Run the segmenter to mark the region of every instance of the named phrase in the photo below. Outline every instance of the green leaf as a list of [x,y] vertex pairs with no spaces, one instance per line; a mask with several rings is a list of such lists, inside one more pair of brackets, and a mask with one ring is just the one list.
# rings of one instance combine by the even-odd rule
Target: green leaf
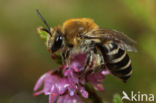
[[45,40],[46,42],[47,38],[47,37],[49,34],[41,29],[43,29],[43,27],[38,27],[37,29],[37,33],[40,35],[41,39]]
[[123,103],[121,99],[121,96],[119,94],[115,94],[113,98],[113,103]]

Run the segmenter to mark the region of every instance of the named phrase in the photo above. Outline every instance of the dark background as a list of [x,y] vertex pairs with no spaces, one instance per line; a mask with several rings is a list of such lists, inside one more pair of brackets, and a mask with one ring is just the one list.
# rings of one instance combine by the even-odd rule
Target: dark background
[[156,84],[155,80],[156,76],[156,1],[154,0],[0,0],[0,103],[47,103],[48,98],[42,95],[37,97],[32,96],[33,91],[33,87],[35,83],[39,76],[51,69],[56,68],[57,64],[53,62],[50,57],[43,42],[39,37],[36,32],[36,27],[43,24],[40,19],[37,15],[35,11],[37,8],[40,10],[51,26],[62,24],[66,19],[82,17],[88,17],[94,19],[99,26],[103,28],[115,29],[123,32],[132,38],[137,41],[138,53],[129,53],[132,60],[133,71],[133,75],[126,84],[122,83],[119,79],[115,78],[111,75],[106,77],[104,82],[105,92],[100,93],[103,97],[106,102],[104,103],[111,103],[114,94],[117,93],[121,95],[123,90],[129,93],[132,91],[144,93],[151,93],[156,94]]

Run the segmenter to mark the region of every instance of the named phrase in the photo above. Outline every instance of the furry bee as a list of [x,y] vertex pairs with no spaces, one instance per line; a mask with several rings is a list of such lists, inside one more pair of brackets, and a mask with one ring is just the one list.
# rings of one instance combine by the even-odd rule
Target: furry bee
[[[47,29],[43,28],[39,28],[41,29],[49,34],[48,37],[47,42],[46,44],[51,54],[53,54],[59,51],[61,51],[62,56],[64,64],[68,64],[70,62],[69,59],[71,54],[81,53],[85,53],[87,54],[86,61],[84,68],[83,73],[90,72],[94,72],[100,70],[104,68],[108,68],[109,71],[115,76],[119,78],[123,81],[126,82],[130,77],[132,73],[131,60],[128,55],[126,51],[131,51],[135,52],[137,51],[134,45],[135,45],[136,42],[124,34],[120,32],[114,30],[102,29],[91,19],[87,18],[82,18],[70,19],[64,22],[62,26],[53,27],[52,30],[49,26],[38,10],[37,9],[37,13],[47,27]],[[94,64],[93,69],[89,70],[89,66],[90,66],[94,58]]]

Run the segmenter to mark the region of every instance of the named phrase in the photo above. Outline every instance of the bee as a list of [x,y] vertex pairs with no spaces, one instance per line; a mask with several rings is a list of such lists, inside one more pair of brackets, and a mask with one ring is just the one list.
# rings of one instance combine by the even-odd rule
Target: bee
[[[88,18],[80,18],[70,19],[64,22],[62,26],[53,27],[52,30],[49,26],[46,21],[41,15],[39,11],[37,9],[37,13],[40,17],[46,26],[48,28],[39,28],[41,29],[49,34],[48,37],[47,42],[46,44],[48,49],[51,54],[55,54],[57,52],[61,51],[62,59],[65,64],[69,64],[70,60],[70,55],[78,53],[86,53],[87,55],[84,68],[82,73],[88,73],[95,72],[104,68],[108,68],[109,71],[115,76],[119,78],[123,81],[126,82],[130,77],[132,73],[131,60],[128,55],[126,51],[131,51],[135,52],[137,51],[135,47],[136,42],[124,34],[120,32],[113,30],[105,29],[101,29],[92,19]],[[94,64],[92,69],[90,70],[89,68],[92,63],[93,59],[94,60]]]

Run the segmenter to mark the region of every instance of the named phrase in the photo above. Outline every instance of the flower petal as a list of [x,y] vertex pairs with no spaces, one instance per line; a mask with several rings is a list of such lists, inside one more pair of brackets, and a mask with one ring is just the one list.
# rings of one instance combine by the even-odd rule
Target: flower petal
[[43,90],[33,93],[33,96],[35,96],[39,95],[43,93]]
[[103,70],[101,73],[103,74],[101,75],[106,75],[110,74],[110,72],[107,68],[107,70]]
[[56,94],[56,86],[55,85],[58,80],[60,80],[60,77],[56,75],[49,75],[45,78],[44,82],[44,86],[43,90],[46,96],[47,95],[48,95],[55,92]]
[[103,72],[97,72],[93,73],[89,75],[88,76],[87,78],[96,90],[103,91],[104,91],[103,84],[102,84],[105,77],[106,76],[101,73]]
[[51,94],[50,96],[49,94],[49,103],[54,103],[56,100],[58,96],[56,95]]
[[63,95],[65,96],[60,96],[58,99],[57,103],[84,103],[78,95],[71,96],[67,95]]
[[81,94],[84,98],[88,98],[88,92],[83,88],[85,87],[79,86],[79,90]]
[[35,85],[33,90],[36,91],[40,88],[44,80],[47,75],[47,73],[46,73],[42,75],[37,81]]
[[73,86],[70,86],[68,89],[69,95],[72,96],[75,94],[76,90],[77,89]]
[[65,78],[61,78],[60,81],[57,81],[59,82],[55,84],[57,89],[57,91],[59,95],[64,94],[64,93],[70,85],[69,81]]

